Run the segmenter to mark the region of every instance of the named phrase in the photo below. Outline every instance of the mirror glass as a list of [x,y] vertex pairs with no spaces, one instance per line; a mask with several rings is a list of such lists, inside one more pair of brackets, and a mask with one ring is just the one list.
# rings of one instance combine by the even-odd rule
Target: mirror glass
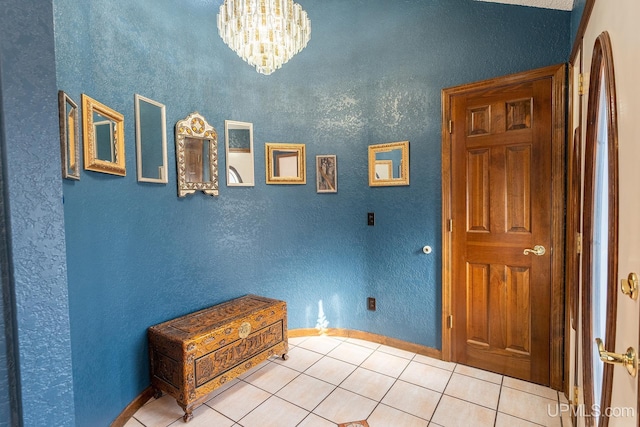
[[61,157],[62,177],[66,179],[80,180],[80,161],[78,111],[77,104],[67,96],[65,92],[59,91],[58,95],[59,113],[60,140],[61,146]]
[[165,105],[135,93],[134,99],[136,120],[136,143],[137,165],[137,178],[139,182],[162,183],[168,183],[167,170],[166,122],[166,110]]
[[305,157],[305,144],[300,144],[265,143],[266,169],[266,184],[306,184]]
[[253,123],[225,120],[225,136],[226,154],[227,176],[227,186],[255,186],[254,171],[253,132]]
[[204,117],[195,112],[176,123],[176,153],[178,188],[178,197],[184,197],[189,194],[201,191],[209,195],[218,196],[218,176],[217,133],[214,127],[208,124]]
[[295,151],[287,150],[274,150],[272,153],[272,165],[274,177],[281,178],[295,178],[299,176],[298,159],[299,154]]
[[115,135],[116,131],[115,127],[116,123],[109,119],[94,111],[93,116],[93,121],[95,140],[95,151],[94,155],[96,159],[109,162],[116,162],[116,154]]
[[409,185],[409,141],[397,142],[373,145],[369,146],[369,186],[388,186]]
[[124,137],[124,119],[123,115],[84,94],[82,96],[83,116],[84,168],[92,171],[124,176],[126,172]]
[[184,149],[186,172],[185,178],[187,183],[191,183],[206,182],[210,181],[209,152],[210,141],[205,139],[186,137],[184,141]]

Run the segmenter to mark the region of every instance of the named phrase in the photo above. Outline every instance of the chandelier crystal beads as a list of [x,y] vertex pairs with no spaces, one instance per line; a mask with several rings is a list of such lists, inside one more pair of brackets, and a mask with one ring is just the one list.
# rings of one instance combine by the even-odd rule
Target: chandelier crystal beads
[[310,39],[311,29],[311,24],[307,14],[300,5],[290,0],[225,0],[218,11],[217,22],[218,30],[222,40],[244,60],[255,68],[261,74],[269,75],[279,68],[305,47]]

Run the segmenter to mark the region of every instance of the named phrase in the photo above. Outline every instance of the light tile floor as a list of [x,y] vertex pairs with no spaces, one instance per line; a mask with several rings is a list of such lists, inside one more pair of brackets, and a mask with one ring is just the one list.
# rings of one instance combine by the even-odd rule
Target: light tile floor
[[[339,423],[367,420],[371,427],[450,427],[458,426],[490,427],[571,426],[567,412],[561,412],[566,400],[562,394],[545,387],[465,366],[450,363],[367,341],[335,337],[289,338],[289,361],[273,358],[212,393],[210,400],[195,410],[188,427],[335,427]],[[158,399],[152,399],[134,414],[124,427],[178,427],[183,425],[181,409],[172,397],[166,395]]]

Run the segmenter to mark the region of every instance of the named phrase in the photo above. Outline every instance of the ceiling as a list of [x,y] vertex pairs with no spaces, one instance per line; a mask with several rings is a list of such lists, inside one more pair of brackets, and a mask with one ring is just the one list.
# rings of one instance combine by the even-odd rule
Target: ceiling
[[477,1],[481,1],[498,3],[518,5],[534,7],[551,9],[564,10],[568,11],[572,10],[573,6],[574,0],[475,0]]

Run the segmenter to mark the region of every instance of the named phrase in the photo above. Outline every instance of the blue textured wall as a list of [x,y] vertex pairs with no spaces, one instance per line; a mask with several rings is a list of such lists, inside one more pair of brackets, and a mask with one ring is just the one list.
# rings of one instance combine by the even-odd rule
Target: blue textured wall
[[[74,0],[54,0],[58,87],[78,101],[82,92],[125,114],[126,178],[83,171],[80,182],[64,181],[65,210],[76,414],[78,425],[106,425],[149,384],[146,337],[148,326],[249,292],[287,300],[290,328],[315,327],[321,300],[330,327],[364,330],[440,349],[440,236],[441,212],[440,152],[441,88],[566,61],[569,43],[570,13],[457,0],[419,0],[299,1],[312,19],[312,38],[307,48],[271,76],[260,76],[224,45],[217,34],[215,19],[221,0],[160,1],[96,0],[79,4]],[[173,125],[193,111],[201,112],[220,133],[220,171],[224,171],[224,119],[253,122],[256,157],[256,187],[228,188],[222,172],[219,198],[201,195],[177,198]],[[138,93],[166,104],[169,147],[169,185],[142,184],[135,181],[133,94]],[[368,188],[367,145],[410,140],[410,187]],[[306,143],[308,174],[306,186],[265,185],[264,142]],[[338,194],[316,194],[314,166],[316,154],[338,155]],[[377,297],[378,311],[366,311],[366,296]],[[376,212],[376,227],[366,226],[366,212]],[[429,257],[420,251],[427,243],[436,249]]]
[[22,420],[12,420],[12,425],[37,426],[57,426],[74,425],[74,410],[70,331],[61,175],[52,7],[51,2],[36,0],[2,0],[0,16],[0,56],[2,134],[4,211],[7,227],[9,271],[4,271],[3,290],[8,292],[13,300],[12,315],[16,322],[14,335],[18,363],[19,395],[22,408]]

